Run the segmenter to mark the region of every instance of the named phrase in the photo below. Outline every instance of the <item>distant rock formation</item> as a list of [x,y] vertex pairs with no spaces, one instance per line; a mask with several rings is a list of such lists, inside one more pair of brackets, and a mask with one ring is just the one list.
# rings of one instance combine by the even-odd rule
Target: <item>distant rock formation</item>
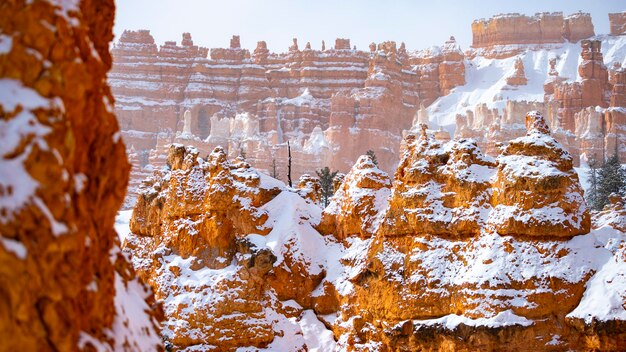
[[[148,164],[157,165],[163,158],[165,145],[178,142],[176,133],[184,130],[185,110],[191,113],[190,130],[197,140],[194,144],[204,155],[217,145],[222,145],[232,159],[243,151],[248,162],[266,173],[276,163],[280,178],[286,175],[287,140],[291,141],[293,160],[293,178],[326,166],[346,172],[357,158],[368,150],[375,151],[383,170],[392,171],[400,158],[396,152],[402,137],[402,131],[411,127],[412,119],[420,103],[428,104],[454,87],[465,83],[464,56],[453,37],[441,47],[414,54],[408,52],[403,44],[397,47],[395,42],[380,43],[366,52],[352,49],[349,39],[337,38],[333,49],[313,50],[299,50],[295,44],[285,53],[270,53],[265,42],[259,42],[253,53],[241,48],[237,36],[233,37],[230,48],[214,48],[210,50],[193,45],[190,35],[184,34],[182,46],[168,41],[158,49],[148,31],[125,31],[113,48],[114,65],[109,80],[116,98],[115,111],[122,127],[124,141],[139,155],[150,154],[155,156],[133,167],[133,175],[140,175],[142,167]],[[237,116],[247,116],[250,124],[258,124],[258,131],[253,136],[223,129]],[[312,139],[321,143],[322,147],[316,147]],[[314,129],[319,126],[322,136]]]
[[[524,122],[520,117],[530,110],[539,111],[545,118],[552,131],[553,135],[571,155],[576,167],[581,159],[585,162],[593,159],[597,161],[614,154],[616,141],[626,148],[626,128],[621,125],[624,118],[622,111],[626,105],[626,97],[624,80],[626,76],[624,69],[618,64],[609,69],[605,65],[601,48],[602,40],[581,40],[580,63],[577,68],[579,79],[572,77],[562,77],[558,71],[556,57],[548,59],[549,68],[543,85],[544,91],[544,101],[530,101],[508,100],[503,101],[504,109],[489,108],[487,103],[479,104],[456,117],[455,138],[474,138],[482,149],[488,154],[494,156],[499,154],[498,145],[526,134]],[[524,73],[523,58],[529,55],[520,54],[515,58],[505,59],[513,62],[515,71],[505,79],[507,85],[502,88],[503,92],[528,89],[528,79]],[[626,158],[626,150],[622,146],[618,149],[621,158]]]
[[[163,349],[159,327],[162,312],[147,287],[139,282],[131,265],[121,252],[114,226],[115,217],[124,197],[130,169],[113,109],[113,98],[105,81],[112,62],[109,51],[115,10],[114,1],[5,1],[0,4],[0,169],[0,325],[1,351],[157,351]],[[150,44],[146,43],[145,50],[150,51]]]
[[564,17],[562,12],[553,13],[538,13],[533,16],[522,15],[517,13],[496,15],[487,20],[483,19],[474,21],[472,25],[472,33],[473,37],[472,48],[484,48],[499,45],[524,44],[536,44],[559,43],[566,41],[574,42],[594,36],[594,28],[589,13],[577,13]]
[[626,34],[626,12],[622,12],[620,13],[609,13],[610,35],[622,35]]
[[519,58],[517,58],[514,65],[515,71],[513,75],[509,77],[507,77],[507,84],[511,85],[512,86],[519,86],[526,85],[528,81],[525,75],[523,61]]

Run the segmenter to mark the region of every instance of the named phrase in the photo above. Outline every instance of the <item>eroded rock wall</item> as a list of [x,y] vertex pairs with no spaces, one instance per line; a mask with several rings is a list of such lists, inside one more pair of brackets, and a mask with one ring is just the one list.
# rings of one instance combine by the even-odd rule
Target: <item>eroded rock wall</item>
[[1,350],[63,351],[81,350],[136,351],[158,350],[161,345],[158,323],[160,311],[148,289],[136,279],[132,266],[120,252],[118,239],[113,226],[116,213],[122,203],[129,175],[129,166],[113,109],[113,97],[105,79],[112,62],[109,52],[115,8],[112,1],[18,1],[2,1],[0,9],[0,179],[0,335],[3,340]]
[[[292,171],[294,179],[325,166],[347,172],[358,157],[370,149],[375,152],[383,170],[391,173],[400,159],[396,152],[402,137],[402,130],[410,128],[413,117],[421,101],[427,104],[465,82],[464,56],[453,38],[441,47],[422,53],[408,53],[403,43],[387,42],[371,45],[368,51],[352,49],[348,39],[338,39],[334,47],[321,50],[299,47],[296,39],[287,53],[270,53],[265,42],[260,42],[252,53],[240,47],[238,37],[234,37],[229,48],[202,49],[195,46],[187,34],[180,46],[168,41],[158,49],[148,31],[126,31],[113,48],[114,64],[109,80],[116,98],[116,111],[122,127],[124,140],[137,156],[132,177],[139,177],[147,164],[158,164],[163,158],[166,144],[179,143],[195,145],[204,155],[217,145],[223,146],[230,157],[244,156],[248,162],[269,174],[276,168],[279,179],[286,180],[288,150],[285,142],[290,141],[293,159]],[[189,135],[181,136],[187,111],[189,111]]]
[[476,48],[499,45],[520,44],[535,44],[558,43],[566,41],[576,42],[594,35],[594,28],[589,13],[577,13],[565,17],[560,11],[552,13],[538,13],[533,16],[522,15],[517,13],[497,15],[489,19],[476,20],[472,24],[472,33],[473,37],[472,46]]

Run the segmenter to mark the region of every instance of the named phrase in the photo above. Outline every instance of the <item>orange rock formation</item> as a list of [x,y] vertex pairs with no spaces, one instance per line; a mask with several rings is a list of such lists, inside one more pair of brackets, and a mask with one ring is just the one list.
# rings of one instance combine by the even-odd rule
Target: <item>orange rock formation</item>
[[115,9],[113,1],[35,1],[5,1],[0,4],[0,178],[0,336],[3,342],[0,349],[8,351],[42,351],[109,350],[122,351],[159,350],[161,344],[157,321],[160,312],[148,290],[135,277],[134,271],[120,251],[117,236],[113,227],[115,215],[122,202],[128,180],[129,166],[113,109],[113,99],[105,77],[112,61],[109,52]]
[[620,13],[609,13],[610,31],[610,35],[622,35],[626,33],[626,12],[622,12]]
[[[141,275],[150,283],[165,304],[168,319],[164,333],[176,348],[214,348],[231,351],[239,347],[295,350],[320,347],[321,336],[325,336],[325,350],[470,349],[621,349],[625,346],[624,320],[590,309],[596,300],[593,290],[606,289],[606,295],[618,295],[613,310],[619,311],[622,277],[615,277],[609,286],[594,284],[610,273],[606,265],[626,265],[620,240],[622,204],[618,201],[596,220],[605,235],[589,234],[590,220],[570,156],[551,135],[544,118],[535,111],[526,115],[527,135],[510,142],[496,159],[484,156],[476,144],[469,140],[437,141],[423,126],[419,136],[408,134],[403,149],[403,157],[393,182],[364,155],[352,168],[324,211],[297,194],[309,197],[317,187],[304,176],[300,190],[290,190],[239,161],[227,162],[224,150],[217,149],[204,161],[192,147],[172,146],[167,158],[171,169],[145,185],[133,214],[133,231],[126,244]],[[243,208],[241,215],[228,211],[230,206]],[[147,223],[152,230],[141,229]]]
[[[376,153],[383,170],[393,171],[399,158],[396,152],[400,143],[403,129],[409,128],[420,101],[427,104],[465,82],[464,56],[453,38],[440,48],[413,54],[408,53],[404,45],[397,46],[395,42],[386,42],[375,45],[368,52],[351,49],[349,39],[337,39],[334,48],[323,50],[299,49],[293,44],[287,53],[270,53],[265,42],[260,42],[252,53],[240,47],[238,37],[233,37],[230,48],[213,48],[207,58],[207,49],[196,47],[187,33],[180,47],[169,41],[158,50],[149,31],[126,31],[113,48],[114,64],[109,80],[116,98],[116,110],[126,144],[134,149],[139,163],[134,165],[133,177],[140,177],[142,167],[148,164],[158,165],[170,143],[181,143],[197,147],[204,156],[215,146],[222,145],[231,159],[243,153],[248,162],[268,174],[275,164],[280,179],[286,179],[287,141],[291,141],[294,178],[326,166],[346,172],[358,156],[371,149]],[[190,133],[182,135],[188,110]]]
[[560,12],[554,13],[538,13],[533,16],[528,16],[515,13],[497,15],[487,20],[483,19],[474,21],[472,25],[473,42],[471,47],[478,48],[492,47],[496,45],[560,43],[565,41],[576,42],[594,35],[594,28],[589,13],[576,13],[566,17]]

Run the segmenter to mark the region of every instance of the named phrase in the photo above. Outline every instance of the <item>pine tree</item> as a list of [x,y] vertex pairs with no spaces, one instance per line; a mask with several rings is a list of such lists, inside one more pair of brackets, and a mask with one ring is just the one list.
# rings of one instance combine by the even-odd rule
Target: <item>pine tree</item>
[[368,150],[366,153],[366,155],[370,156],[371,159],[373,163],[377,166],[378,166],[378,163],[377,158],[374,151],[372,150]]
[[598,180],[597,201],[594,209],[600,210],[607,204],[609,204],[609,196],[613,193],[615,193],[623,196],[626,186],[626,174],[622,168],[619,159],[617,152],[607,160],[598,172]]
[[601,208],[598,201],[598,163],[593,157],[589,162],[589,166],[590,168],[588,172],[589,182],[590,184],[588,189],[586,192],[586,200],[589,206],[594,210],[600,210]]
[[338,170],[331,172],[329,167],[325,167],[315,172],[319,178],[321,185],[322,196],[324,207],[328,206],[329,200],[332,196],[334,192],[333,181],[338,172]]

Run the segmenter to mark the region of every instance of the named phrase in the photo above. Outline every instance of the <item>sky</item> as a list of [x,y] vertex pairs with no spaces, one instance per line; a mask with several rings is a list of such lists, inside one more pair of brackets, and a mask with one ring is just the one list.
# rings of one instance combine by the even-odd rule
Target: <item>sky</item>
[[285,52],[296,37],[301,50],[310,41],[313,49],[321,49],[321,41],[325,40],[327,48],[333,47],[335,38],[349,38],[358,49],[367,50],[369,43],[390,40],[405,42],[408,50],[417,50],[444,43],[450,36],[455,36],[464,51],[471,45],[471,24],[474,19],[487,18],[500,13],[518,13],[530,15],[540,12],[562,11],[565,15],[580,11],[591,13],[596,34],[609,33],[608,13],[626,11],[626,0],[464,0],[395,1],[385,0],[316,0],[312,1],[296,0],[118,0],[114,31],[117,39],[125,29],[149,29],[159,46],[170,39],[180,43],[183,32],[190,32],[195,45],[212,48],[217,47],[228,47],[231,35],[240,35],[242,47],[254,50],[257,41],[265,40],[271,52]]

